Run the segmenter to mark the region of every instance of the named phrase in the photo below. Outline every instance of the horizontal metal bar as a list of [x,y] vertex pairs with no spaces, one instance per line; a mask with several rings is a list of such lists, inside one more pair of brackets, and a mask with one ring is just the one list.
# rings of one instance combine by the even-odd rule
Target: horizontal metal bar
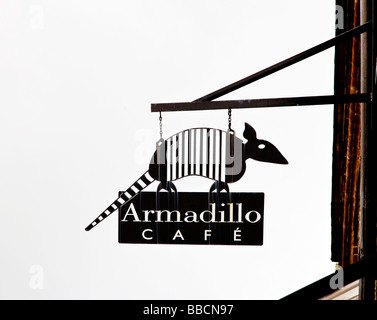
[[296,97],[286,98],[256,99],[250,100],[236,100],[214,101],[192,102],[166,103],[151,104],[151,112],[184,111],[212,110],[233,108],[231,109],[252,108],[277,107],[298,106],[323,105],[330,104],[358,103],[371,101],[371,94],[352,94],[350,95],[333,96],[335,95],[319,96]]
[[220,97],[231,92],[274,73],[294,64],[314,55],[326,50],[335,45],[347,39],[361,34],[369,30],[371,26],[371,22],[367,22],[367,23],[345,32],[340,35],[335,37],[309,49],[269,67],[249,76],[231,84],[213,92],[193,101],[193,102],[206,101],[210,101]]

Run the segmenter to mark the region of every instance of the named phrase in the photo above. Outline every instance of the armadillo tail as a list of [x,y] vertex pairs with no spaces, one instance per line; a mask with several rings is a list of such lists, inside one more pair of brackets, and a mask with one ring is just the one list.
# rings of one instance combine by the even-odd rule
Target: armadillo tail
[[150,175],[148,171],[142,175],[139,179],[124,192],[122,192],[118,198],[105,210],[90,224],[85,228],[86,232],[90,230],[101,222],[106,218],[112,213],[118,209],[124,204],[128,202],[132,199],[141,191],[153,182],[154,180]]

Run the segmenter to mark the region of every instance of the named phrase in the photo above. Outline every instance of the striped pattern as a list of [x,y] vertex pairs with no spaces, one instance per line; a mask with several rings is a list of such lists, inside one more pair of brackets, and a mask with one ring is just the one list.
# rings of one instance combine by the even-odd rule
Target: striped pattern
[[137,195],[141,191],[151,184],[155,180],[147,172],[140,177],[135,183],[124,192],[120,194],[119,198],[117,199],[105,210],[84,230],[89,231],[91,229],[106,218],[112,213],[121,207],[121,206],[129,201]]
[[[158,152],[164,149],[159,149],[159,143],[157,146],[157,163],[160,161],[166,161],[163,165],[157,167],[158,172],[152,177],[149,170],[145,173],[129,188],[123,193],[84,230],[88,231],[98,224],[123,205],[129,201],[156,179],[158,180],[163,179],[167,181],[173,181],[187,176],[194,175],[204,177],[218,181],[227,182],[226,177],[232,176],[241,172],[242,164],[242,140],[227,132],[218,129],[206,128],[195,128],[185,130],[174,135],[167,139],[164,144],[165,149],[162,153],[162,157]],[[156,161],[152,156],[152,162]]]
[[241,154],[242,159],[242,150],[238,150],[243,141],[222,130],[209,128],[194,128],[185,130],[174,135],[166,140],[165,149],[166,147],[166,175],[167,181],[173,181],[188,176],[193,175],[205,177],[217,181],[225,181],[225,178],[229,171],[228,167],[232,164],[235,158],[230,158],[231,153],[230,148],[230,140],[235,139],[234,147],[236,148],[235,153]]

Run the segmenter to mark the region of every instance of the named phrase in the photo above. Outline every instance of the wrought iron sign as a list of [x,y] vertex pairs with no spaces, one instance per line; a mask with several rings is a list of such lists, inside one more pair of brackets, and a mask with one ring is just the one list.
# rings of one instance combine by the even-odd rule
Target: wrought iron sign
[[[269,141],[258,139],[256,131],[246,122],[243,134],[246,142],[236,136],[231,127],[231,110],[229,110],[229,127],[227,131],[210,128],[193,128],[182,131],[164,140],[162,136],[162,119],[160,114],[160,138],[156,144],[156,149],[150,162],[149,169],[128,189],[119,193],[118,198],[85,229],[90,230],[116,210],[119,209],[119,243],[125,243],[184,244],[263,245],[264,193],[231,193],[228,184],[239,181],[245,173],[247,159],[279,164],[287,164],[288,162],[275,146]],[[173,181],[189,176],[200,176],[214,181],[208,193],[192,192],[178,192],[173,182]],[[156,193],[141,191],[155,181],[159,181]]]
[[[321,52],[343,41],[368,31],[371,27],[371,23],[366,23],[281,62],[191,102],[156,104],[152,104],[151,111],[160,113],[160,138],[157,142],[148,170],[128,189],[119,193],[119,197],[87,227],[87,232],[117,210],[119,217],[119,243],[183,244],[263,245],[264,193],[232,193],[227,185],[239,181],[245,173],[247,159],[277,164],[288,164],[287,160],[271,142],[259,138],[253,127],[246,123],[243,135],[245,142],[235,135],[231,127],[231,110],[242,108],[276,107],[318,105],[352,102],[371,102],[371,95],[366,93],[359,94],[265,99],[245,100],[211,101]],[[166,139],[162,138],[162,121],[161,112],[180,111],[209,110],[228,109],[229,126],[227,131],[210,128],[192,128],[184,130]],[[178,192],[174,181],[189,176],[200,176],[214,181],[208,193],[192,192]],[[159,181],[156,192],[142,191],[155,181]]]

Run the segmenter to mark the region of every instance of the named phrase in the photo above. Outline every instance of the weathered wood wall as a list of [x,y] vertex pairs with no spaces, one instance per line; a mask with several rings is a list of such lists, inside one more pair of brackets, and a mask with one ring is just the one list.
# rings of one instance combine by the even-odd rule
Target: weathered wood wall
[[[332,206],[331,210],[332,220],[332,261],[339,262],[344,267],[358,261],[359,243],[360,182],[360,142],[361,132],[360,103],[355,103],[334,105],[334,135],[333,158],[332,197]],[[335,47],[335,71],[334,94],[349,94],[360,93],[360,37],[356,37]],[[359,0],[336,0],[337,4],[343,8],[344,16],[344,29],[336,29],[337,35],[358,26],[360,19],[360,7]]]

